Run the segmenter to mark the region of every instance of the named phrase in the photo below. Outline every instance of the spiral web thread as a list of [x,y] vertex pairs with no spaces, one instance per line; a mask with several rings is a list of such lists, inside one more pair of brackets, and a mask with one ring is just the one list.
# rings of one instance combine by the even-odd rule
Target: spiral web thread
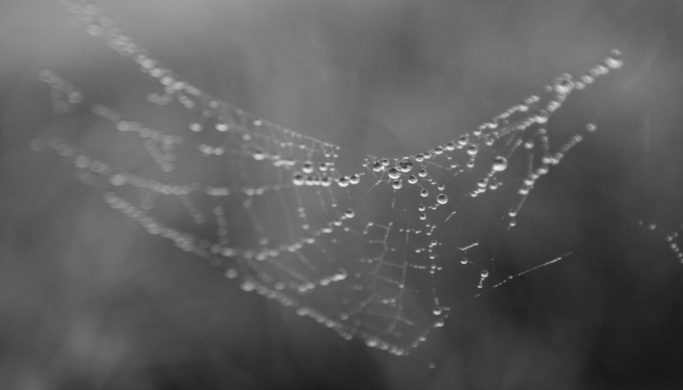
[[[360,338],[370,347],[406,356],[428,338],[430,331],[443,325],[454,307],[445,297],[457,290],[473,296],[562,259],[563,255],[489,284],[491,262],[475,255],[481,237],[457,237],[469,225],[463,216],[473,203],[495,198],[497,192],[512,190],[514,200],[503,217],[508,229],[515,228],[517,216],[538,180],[563,161],[565,155],[597,127],[590,122],[553,149],[548,131],[543,127],[574,91],[581,90],[622,65],[620,53],[614,50],[598,65],[576,79],[567,74],[560,76],[538,96],[531,96],[469,132],[419,154],[390,158],[365,157],[355,172],[341,172],[337,163],[341,150],[336,146],[282,127],[216,99],[174,73],[137,44],[100,11],[98,6],[88,1],[66,0],[65,4],[72,16],[92,35],[103,39],[111,48],[134,63],[146,77],[157,83],[164,91],[147,95],[149,105],[186,112],[187,120],[178,134],[154,129],[107,106],[90,101],[83,92],[55,72],[44,70],[39,77],[49,86],[53,109],[61,117],[87,117],[100,125],[90,132],[108,132],[113,144],[127,144],[122,162],[104,152],[104,158],[77,142],[67,134],[33,140],[31,147],[37,151],[50,150],[71,161],[83,182],[100,190],[105,203],[139,223],[150,234],[172,241],[178,248],[204,259],[223,270],[227,278],[236,280],[244,291],[252,291],[293,309],[297,314],[311,318],[347,339]],[[153,165],[142,171],[125,167],[137,152]]]

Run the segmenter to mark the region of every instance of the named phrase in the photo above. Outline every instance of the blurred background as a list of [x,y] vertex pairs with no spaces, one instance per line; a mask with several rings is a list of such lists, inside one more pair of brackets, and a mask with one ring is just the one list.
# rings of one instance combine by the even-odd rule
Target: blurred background
[[655,221],[664,232],[674,230],[683,220],[683,133],[683,49],[681,43],[682,1],[514,0],[135,0],[103,1],[103,8],[139,43],[200,88],[274,122],[362,154],[394,156],[418,152],[462,134],[533,93],[562,73],[581,74],[616,47],[624,53],[625,68],[573,97],[547,126],[553,131],[570,133],[588,121],[599,123],[599,131],[570,154],[532,193],[518,228],[499,242],[510,259],[532,257],[543,260],[574,249],[572,258],[516,280],[460,308],[444,329],[438,364],[433,370],[421,359],[391,357],[365,348],[360,341],[348,341],[255,295],[244,294],[219,273],[163,241],[149,237],[134,222],[110,210],[93,191],[74,180],[73,168],[51,156],[29,152],[29,140],[55,130],[46,88],[38,82],[38,71],[47,68],[56,70],[110,105],[133,111],[132,100],[144,95],[137,72],[100,42],[73,26],[59,1],[5,0],[0,5],[0,248],[0,389],[415,389],[681,389],[683,383],[683,268],[658,233],[637,227],[640,220]]

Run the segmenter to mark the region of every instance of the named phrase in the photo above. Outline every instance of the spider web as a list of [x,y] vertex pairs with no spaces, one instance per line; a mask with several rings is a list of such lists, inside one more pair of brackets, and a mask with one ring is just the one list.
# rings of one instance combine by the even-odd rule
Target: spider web
[[[584,89],[623,64],[617,50],[581,76],[562,75],[540,93],[529,97],[459,137],[418,154],[388,158],[366,156],[350,170],[342,169],[340,147],[284,128],[217,99],[183,79],[131,39],[90,1],[66,0],[67,9],[89,34],[103,39],[112,49],[131,61],[163,90],[147,95],[149,105],[185,114],[174,129],[158,130],[103,104],[96,103],[69,81],[52,71],[43,71],[39,78],[49,86],[53,109],[65,122],[56,137],[36,139],[31,145],[34,150],[50,150],[71,161],[83,182],[99,190],[107,204],[140,224],[149,234],[165,238],[181,249],[206,260],[240,284],[242,290],[260,294],[317,321],[347,339],[361,338],[368,346],[406,356],[426,340],[432,330],[442,326],[458,302],[450,298],[456,293],[470,297],[565,258],[560,256],[513,275],[493,278],[492,258],[479,247],[490,226],[474,220],[492,220],[512,230],[517,224],[517,216],[538,182],[597,126],[590,122],[557,143],[544,126],[574,91]],[[91,145],[81,141],[84,126],[105,135],[107,142]],[[479,205],[497,204],[502,194],[514,200],[503,209]]]

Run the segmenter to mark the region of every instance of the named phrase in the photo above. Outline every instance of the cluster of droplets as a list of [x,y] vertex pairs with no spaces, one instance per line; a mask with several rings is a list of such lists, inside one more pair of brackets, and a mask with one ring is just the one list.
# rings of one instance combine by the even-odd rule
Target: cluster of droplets
[[639,226],[643,227],[652,232],[659,235],[663,238],[666,243],[667,247],[679,262],[683,265],[683,250],[680,245],[679,240],[683,231],[683,223],[676,228],[670,231],[667,231],[661,228],[655,223],[647,223],[642,220],[638,222]]
[[83,100],[81,92],[76,89],[73,85],[53,72],[48,70],[44,70],[39,73],[40,80],[50,86],[50,94],[53,110],[57,113],[66,113],[71,111],[74,105],[80,104]]

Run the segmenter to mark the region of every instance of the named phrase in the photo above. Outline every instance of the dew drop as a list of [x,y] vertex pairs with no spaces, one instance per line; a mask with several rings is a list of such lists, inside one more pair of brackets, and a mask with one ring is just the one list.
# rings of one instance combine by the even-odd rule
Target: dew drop
[[423,198],[428,196],[429,195],[429,191],[428,190],[423,188],[423,189],[420,190],[420,196],[423,197]]
[[494,159],[493,170],[497,172],[501,172],[506,170],[508,166],[508,162],[506,158],[502,156],[498,156]]
[[444,205],[448,203],[448,197],[447,195],[442,193],[437,196],[437,202],[442,205]]
[[120,174],[116,174],[110,177],[110,183],[115,186],[120,186],[124,184],[125,184],[126,180],[125,176]]
[[240,286],[241,289],[246,292],[250,292],[254,290],[256,287],[254,283],[248,280],[246,281],[244,281]]
[[396,190],[401,189],[402,187],[402,181],[400,180],[394,180],[392,183],[392,187]]
[[391,179],[398,179],[401,175],[401,174],[397,168],[394,167],[389,170],[388,174]]
[[413,167],[413,163],[409,160],[403,160],[399,165],[399,170],[404,173],[408,173],[408,172],[412,171]]
[[410,184],[416,184],[418,180],[417,176],[411,175],[409,177],[408,175],[407,182]]
[[299,186],[303,185],[305,181],[304,175],[300,172],[295,172],[292,177],[293,183],[294,185]]
[[307,161],[303,164],[302,171],[305,173],[309,173],[309,174],[313,172],[313,164],[311,161]]
[[337,184],[341,187],[343,188],[348,186],[349,184],[349,180],[346,176],[342,176],[337,179]]
[[615,49],[614,49],[610,51],[610,55],[605,59],[605,65],[610,68],[613,69],[618,69],[622,67],[623,65],[623,61],[622,54],[619,50]]
[[564,95],[568,94],[574,88],[574,84],[569,74],[564,74],[556,79],[554,87],[555,91],[559,94]]
[[348,219],[353,218],[355,217],[355,213],[353,209],[347,209],[344,215],[344,217]]

